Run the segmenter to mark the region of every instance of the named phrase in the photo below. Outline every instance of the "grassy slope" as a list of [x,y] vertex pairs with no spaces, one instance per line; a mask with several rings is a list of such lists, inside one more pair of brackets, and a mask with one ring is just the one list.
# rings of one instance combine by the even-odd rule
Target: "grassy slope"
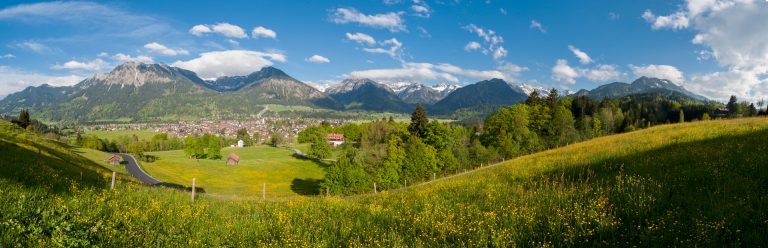
[[[606,137],[512,160],[506,163],[449,179],[421,185],[402,191],[345,198],[300,198],[288,201],[231,201],[204,198],[192,204],[184,193],[121,184],[117,192],[69,190],[66,197],[35,191],[35,184],[23,186],[5,176],[0,183],[0,210],[0,243],[83,245],[102,242],[106,246],[152,246],[221,244],[231,246],[277,245],[358,246],[531,246],[535,245],[584,246],[721,246],[725,245],[758,246],[768,242],[768,168],[768,119],[744,119],[667,125],[631,133]],[[37,210],[24,206],[38,206]]]
[[[236,196],[240,198],[256,198],[261,197],[263,184],[266,182],[268,197],[291,197],[299,195],[317,194],[317,187],[324,174],[323,168],[313,161],[294,158],[290,150],[268,146],[257,146],[241,148],[224,148],[221,152],[225,159],[213,160],[204,159],[196,160],[187,158],[181,150],[147,153],[159,157],[155,163],[142,163],[144,169],[155,178],[162,181],[189,186],[193,177],[197,179],[197,187],[201,187],[210,195]],[[225,158],[231,153],[236,153],[241,159],[239,165],[233,166],[227,165]]]
[[108,169],[125,175],[129,175],[124,165],[113,165],[109,164],[109,159],[113,154],[97,150],[85,148],[75,148],[71,151],[73,151],[81,156],[103,167]]

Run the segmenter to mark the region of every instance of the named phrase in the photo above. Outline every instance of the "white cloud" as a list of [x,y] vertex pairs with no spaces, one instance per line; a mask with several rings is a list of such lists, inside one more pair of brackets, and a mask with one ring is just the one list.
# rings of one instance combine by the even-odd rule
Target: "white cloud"
[[321,63],[328,63],[331,61],[327,58],[319,55],[312,55],[311,57],[307,58],[307,61],[314,63],[320,64]]
[[738,96],[739,100],[756,101],[764,99],[768,91],[768,77],[763,76],[761,77],[753,72],[734,69],[728,71],[694,75],[686,82],[685,86],[687,89],[710,98],[724,102],[732,95]]
[[371,53],[377,53],[389,55],[391,57],[399,60],[402,54],[401,49],[404,45],[395,38],[387,39],[379,43],[384,47],[369,48],[363,48],[364,51]]
[[651,23],[653,29],[669,28],[676,30],[687,28],[689,25],[689,19],[685,12],[677,12],[673,14],[666,16],[655,16],[650,10],[646,10],[642,15],[642,18]]
[[735,94],[741,97],[752,98],[768,94],[767,84],[768,70],[768,30],[764,27],[768,20],[768,16],[764,0],[688,0],[685,5],[670,15],[657,17],[649,10],[643,13],[643,17],[652,23],[652,28],[689,29],[695,33],[690,42],[703,46],[707,49],[698,52],[700,59],[714,58],[721,67],[725,67],[726,71],[694,75],[684,84],[687,88],[699,94],[717,99],[725,99],[730,94]]
[[392,32],[398,32],[407,30],[405,22],[401,17],[401,13],[390,12],[382,14],[368,15],[364,14],[353,8],[338,8],[331,13],[331,21],[338,24],[355,23],[365,26],[376,28],[380,28],[387,29]]
[[256,26],[252,31],[252,37],[255,38],[260,38],[260,37],[276,39],[276,32],[270,29],[266,28],[262,26]]
[[373,45],[377,42],[375,40],[372,36],[362,33],[358,32],[353,34],[351,33],[346,33],[346,38],[349,40],[355,41],[359,43],[365,43],[369,45]]
[[5,95],[20,91],[30,86],[37,86],[43,84],[48,84],[54,86],[68,86],[73,85],[83,80],[86,77],[78,75],[68,75],[60,76],[48,75],[32,72],[25,71],[7,66],[0,66],[0,95]]
[[1,56],[0,57],[1,58],[6,59],[15,58],[16,56],[12,54],[5,54]]
[[600,65],[594,69],[584,69],[580,71],[580,75],[592,81],[602,82],[614,80],[617,80],[625,76],[624,73],[620,72],[615,65],[607,65]]
[[101,52],[96,56],[99,57],[108,57],[109,55],[109,53],[105,52]]
[[502,8],[499,9],[501,14],[503,15],[507,15],[507,13],[508,13],[506,9]]
[[33,41],[25,41],[14,44],[15,47],[31,51],[37,53],[42,54],[51,52],[52,50],[51,48],[41,43]]
[[575,83],[577,78],[585,78],[592,81],[599,82],[603,82],[613,80],[617,80],[627,75],[618,70],[617,66],[614,65],[602,64],[592,68],[575,68],[569,65],[566,59],[558,59],[551,70],[553,79],[557,81],[573,84]]
[[504,42],[504,40],[502,36],[496,34],[495,30],[487,29],[487,30],[481,27],[472,24],[469,25],[464,27],[464,29],[476,34],[481,38],[487,43],[493,45],[499,44]]
[[[478,49],[484,54],[490,54],[495,60],[499,61],[507,56],[507,50],[501,45],[504,41],[504,38],[496,33],[494,30],[482,28],[473,24],[463,27],[470,32],[478,35],[478,37],[482,38],[484,43],[485,47],[480,47],[483,49]],[[465,50],[469,47],[471,43],[465,46]],[[473,43],[472,47],[476,46]]]
[[507,56],[507,50],[502,46],[500,46],[496,48],[493,53],[493,58],[497,60],[499,60]]
[[426,4],[416,4],[418,5],[413,5],[412,4],[411,9],[414,13],[414,15],[425,18],[429,18],[430,16],[430,12],[431,12],[429,8]]
[[563,59],[558,59],[555,66],[551,69],[552,73],[552,78],[555,80],[572,84],[575,83],[575,79],[579,76],[578,72],[573,68],[569,66],[567,61]]
[[118,53],[113,56],[114,59],[119,61],[122,62],[126,62],[131,61],[143,63],[154,63],[154,61],[152,57],[144,55],[140,55],[136,57],[131,57],[133,56],[121,53]]
[[247,36],[245,32],[241,27],[227,23],[219,23],[212,26],[213,33],[214,32],[216,32],[221,34],[227,37],[234,38],[247,38]]
[[508,80],[513,80],[506,74],[497,70],[480,70],[464,69],[454,65],[442,63],[444,64],[419,63],[407,62],[402,64],[402,68],[374,69],[370,70],[354,71],[344,76],[355,78],[367,78],[382,81],[413,81],[436,80],[443,80],[455,83],[460,82],[459,76],[474,80],[484,80],[494,78],[498,78]]
[[503,64],[497,67],[497,69],[511,73],[515,74],[519,74],[521,72],[529,70],[527,69],[529,68],[525,67],[509,63],[503,63]]
[[658,65],[650,64],[652,65],[642,66],[628,65],[633,72],[636,77],[640,77],[644,76],[670,80],[671,81],[676,84],[681,85],[685,82],[683,73],[680,70],[673,66],[667,65]]
[[531,23],[529,27],[531,29],[536,29],[540,31],[542,33],[546,33],[546,30],[540,22],[536,20],[531,20]]
[[152,52],[157,53],[168,56],[186,55],[190,55],[188,51],[184,49],[176,49],[176,50],[166,47],[166,46],[156,42],[152,42],[144,45],[145,46],[143,47]]
[[434,67],[441,71],[461,76],[482,80],[495,78],[504,79],[508,78],[501,72],[496,70],[479,70],[463,69],[457,66],[449,64],[440,64]]
[[227,23],[216,23],[218,24],[209,25],[203,24],[194,26],[188,31],[192,34],[196,36],[201,36],[207,33],[218,33],[226,37],[233,38],[238,38],[242,39],[248,37],[244,29],[236,25],[231,24]]
[[188,31],[192,34],[196,36],[201,36],[207,33],[213,32],[208,26],[204,25],[195,25]]
[[472,41],[467,44],[464,49],[466,51],[470,51],[477,50],[481,48],[481,44],[477,42]]
[[584,64],[588,64],[592,62],[594,62],[593,61],[588,54],[575,47],[571,45],[568,45],[568,48],[573,52],[575,56],[579,59],[580,63]]
[[186,61],[177,61],[171,64],[174,66],[190,70],[195,72],[203,78],[217,78],[223,76],[245,75],[259,70],[264,67],[272,65],[275,61],[280,62],[286,62],[286,56],[280,53],[269,53],[246,50],[227,50],[225,51],[218,51],[202,53],[198,58]]
[[52,66],[51,68],[60,70],[61,69],[75,70],[98,71],[108,65],[106,62],[98,58],[91,61],[81,62],[73,60],[66,62],[63,64],[57,64]]

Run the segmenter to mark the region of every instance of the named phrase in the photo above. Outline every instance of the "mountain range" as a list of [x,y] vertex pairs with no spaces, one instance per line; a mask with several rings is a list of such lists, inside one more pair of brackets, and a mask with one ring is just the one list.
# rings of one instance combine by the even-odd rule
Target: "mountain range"
[[[55,87],[49,85],[33,86],[9,95],[0,101],[0,114],[15,114],[20,108],[30,108],[37,118],[55,121],[95,122],[104,121],[141,121],[204,118],[235,118],[252,116],[262,110],[265,104],[299,105],[343,111],[354,110],[408,113],[418,104],[424,105],[431,114],[446,115],[462,109],[491,109],[524,101],[531,92],[544,90],[528,85],[511,84],[501,79],[487,80],[461,87],[444,83],[432,86],[427,86],[414,82],[381,83],[368,79],[348,79],[326,88],[322,91],[296,79],[275,67],[265,67],[249,75],[220,77],[214,80],[203,80],[191,71],[162,64],[148,64],[128,62],[118,66],[108,73],[100,73],[88,78],[73,86]],[[617,82],[599,87],[591,91],[581,90],[574,95],[585,95],[595,98],[616,97],[647,92],[673,92],[697,99],[706,99],[666,80],[642,77],[631,84]]]
[[695,94],[676,84],[666,79],[651,78],[643,76],[637,79],[630,84],[621,82],[616,82],[602,85],[592,90],[585,90],[583,89],[573,94],[576,96],[588,96],[593,99],[616,98],[637,94],[647,93],[676,94],[680,94],[697,101],[709,101],[706,97]]

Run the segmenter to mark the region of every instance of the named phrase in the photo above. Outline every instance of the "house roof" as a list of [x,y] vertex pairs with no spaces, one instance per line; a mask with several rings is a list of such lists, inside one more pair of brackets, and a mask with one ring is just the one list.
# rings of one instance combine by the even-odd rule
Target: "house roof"
[[118,155],[114,154],[109,158],[110,162],[112,160],[119,160],[123,159]]
[[240,160],[239,156],[234,153],[230,153],[228,156],[228,160],[231,160],[229,159],[239,162]]
[[344,135],[342,134],[334,133],[330,133],[328,134],[327,135],[327,139],[333,141],[343,141],[344,139]]

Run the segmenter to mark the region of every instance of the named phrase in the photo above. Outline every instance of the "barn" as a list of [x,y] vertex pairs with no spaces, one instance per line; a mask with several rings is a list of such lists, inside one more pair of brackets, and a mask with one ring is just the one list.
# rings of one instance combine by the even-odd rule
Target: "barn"
[[227,158],[226,163],[229,165],[235,165],[239,164],[240,159],[239,156],[234,153],[230,153],[228,157]]

